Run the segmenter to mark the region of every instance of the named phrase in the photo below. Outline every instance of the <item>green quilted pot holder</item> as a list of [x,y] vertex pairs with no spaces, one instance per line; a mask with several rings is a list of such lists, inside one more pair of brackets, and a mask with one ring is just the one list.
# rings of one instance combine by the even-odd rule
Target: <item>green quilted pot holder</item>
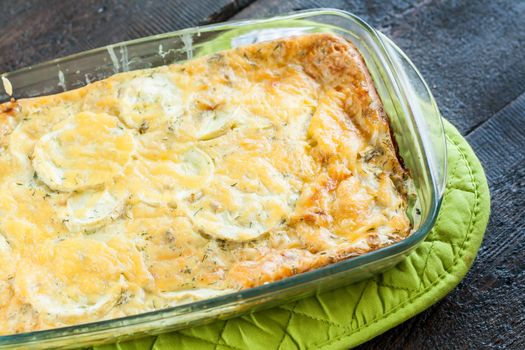
[[448,180],[442,206],[435,226],[424,242],[403,261],[393,268],[372,278],[348,286],[271,309],[228,320],[160,335],[122,343],[95,347],[100,350],[117,349],[121,350],[142,349],[166,350],[171,349],[262,349],[266,350],[281,349],[344,349],[356,346],[386,331],[422,311],[443,297],[457,285],[471,266],[482,240],[489,216],[490,205],[489,192],[483,169],[469,145],[453,126],[445,121],[448,152]]

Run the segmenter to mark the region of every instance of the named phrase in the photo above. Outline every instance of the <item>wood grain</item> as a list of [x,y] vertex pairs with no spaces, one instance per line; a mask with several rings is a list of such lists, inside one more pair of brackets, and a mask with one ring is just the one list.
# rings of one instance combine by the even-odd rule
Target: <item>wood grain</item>
[[340,0],[203,0],[145,1],[89,0],[80,1],[40,0],[18,1],[0,0],[0,72],[14,69],[107,44],[196,25],[234,18],[263,17],[289,11],[318,7],[334,7],[354,12],[388,35],[407,52],[426,78],[434,92],[444,116],[453,122],[468,139],[484,165],[492,194],[492,213],[486,237],[474,266],[460,285],[448,296],[428,310],[360,347],[364,349],[479,349],[492,348],[525,349],[525,115],[525,1],[397,0],[344,1]]
[[0,72],[6,72],[52,59],[117,42],[209,23],[227,18],[254,0],[199,0],[145,1],[99,0],[66,1],[58,0],[37,0],[17,1],[1,0],[0,5]]

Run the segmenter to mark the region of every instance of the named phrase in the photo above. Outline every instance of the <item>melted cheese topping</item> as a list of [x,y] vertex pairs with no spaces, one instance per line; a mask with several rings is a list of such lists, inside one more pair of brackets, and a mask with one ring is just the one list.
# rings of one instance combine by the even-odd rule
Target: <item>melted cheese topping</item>
[[273,281],[366,252],[400,240],[411,232],[407,215],[406,174],[396,155],[387,121],[362,60],[351,44],[334,36],[316,34],[244,47],[174,65],[120,74],[71,92],[8,103],[0,106],[0,292],[0,334],[51,328],[135,314],[211,297]]
[[121,96],[119,99],[119,114],[122,119],[129,127],[136,128],[145,128],[154,123],[159,123],[165,120],[174,120],[178,119],[183,108],[181,94],[173,81],[172,82],[168,76],[154,73],[150,76],[140,76],[123,83],[121,89]]
[[124,265],[120,263],[117,252],[101,242],[84,238],[71,238],[61,241],[48,241],[34,247],[39,253],[24,258],[19,265],[20,270],[14,284],[14,289],[18,297],[31,305],[42,317],[44,322],[68,322],[85,319],[95,314],[105,314],[117,300],[126,283],[122,275],[124,271]]
[[49,133],[44,134],[34,146],[33,166],[39,177],[49,188],[59,191],[78,191],[95,187],[112,182],[115,176],[119,175],[128,161],[133,148],[133,136],[119,124],[117,118],[103,113],[97,114],[89,112],[81,112],[55,125]]

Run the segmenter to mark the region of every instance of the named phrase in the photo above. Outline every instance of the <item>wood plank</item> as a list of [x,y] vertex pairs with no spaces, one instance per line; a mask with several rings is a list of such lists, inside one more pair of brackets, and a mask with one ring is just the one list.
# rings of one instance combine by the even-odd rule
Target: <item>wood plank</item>
[[474,1],[451,1],[429,0],[408,1],[400,0],[387,1],[299,0],[284,1],[276,0],[259,0],[240,12],[235,18],[265,17],[296,10],[320,7],[333,7],[353,12],[392,38],[411,58],[423,74],[433,91],[444,116],[452,122],[465,134],[484,121],[517,97],[523,90],[523,82],[525,78],[525,34],[525,2],[521,1],[490,0]]
[[491,118],[468,135],[467,139],[475,150],[485,168],[489,182],[493,182],[509,173],[509,168],[525,159],[525,94],[523,94]]
[[47,1],[38,0],[20,1],[0,0],[0,72],[4,72],[108,44],[218,21],[230,16],[254,0],[248,0],[150,1],[96,0],[74,1],[51,0]]

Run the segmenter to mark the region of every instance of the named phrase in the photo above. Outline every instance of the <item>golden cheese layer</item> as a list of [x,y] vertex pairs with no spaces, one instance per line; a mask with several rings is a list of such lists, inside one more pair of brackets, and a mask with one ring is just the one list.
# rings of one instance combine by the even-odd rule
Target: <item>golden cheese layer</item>
[[353,45],[333,35],[317,34],[257,44],[211,55],[179,64],[119,74],[70,92],[0,104],[0,334],[6,334],[51,328],[130,315],[205,298],[277,280],[394,243],[409,234],[411,225],[407,216],[406,182],[408,178],[398,159],[386,119],[363,61]]

